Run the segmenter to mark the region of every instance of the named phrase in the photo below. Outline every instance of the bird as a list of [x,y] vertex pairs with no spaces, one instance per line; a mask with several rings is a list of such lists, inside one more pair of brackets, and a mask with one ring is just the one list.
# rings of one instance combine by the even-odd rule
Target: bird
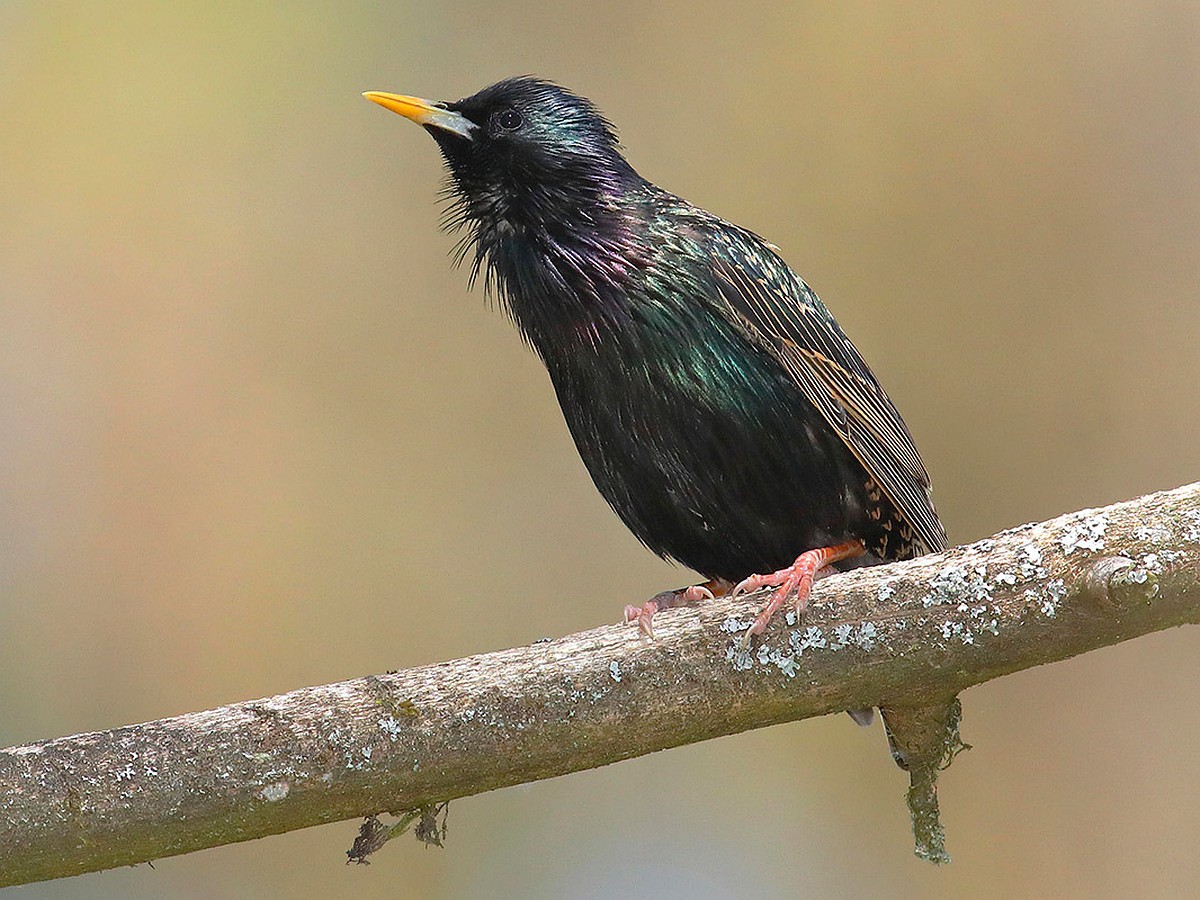
[[[804,612],[813,580],[838,570],[910,558],[946,548],[946,533],[932,503],[930,481],[905,422],[860,354],[815,292],[784,262],[776,245],[645,180],[624,157],[615,128],[591,101],[543,78],[523,76],[500,81],[458,101],[440,102],[373,90],[363,96],[423,127],[437,143],[448,171],[446,228],[462,233],[455,260],[469,263],[471,285],[481,278],[545,366],[571,436],[598,491],[635,536],[654,553],[701,573],[707,582],[659,594],[624,615],[652,637],[652,616],[664,607],[769,587],[774,590],[741,639],[747,649],[789,599],[798,615]],[[851,712],[857,721],[870,721],[869,711]]]

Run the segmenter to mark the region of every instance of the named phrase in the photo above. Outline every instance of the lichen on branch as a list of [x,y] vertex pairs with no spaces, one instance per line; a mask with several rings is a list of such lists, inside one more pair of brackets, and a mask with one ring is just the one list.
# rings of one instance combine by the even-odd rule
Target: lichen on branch
[[[102,732],[70,736],[0,751],[0,887],[125,865],[338,820],[430,809],[458,797],[573,772],[700,740],[847,709],[882,707],[895,753],[947,746],[948,729],[922,745],[921,732],[962,689],[996,677],[1200,619],[1200,483],[1019,528],[935,555],[833,576],[816,584],[804,621],[776,621],[749,653],[740,652],[741,635],[764,598],[725,598],[658,614],[652,641],[632,627],[613,625],[528,646],[338,683]],[[915,797],[914,827],[930,858],[944,856],[938,820],[928,816],[932,780]]]

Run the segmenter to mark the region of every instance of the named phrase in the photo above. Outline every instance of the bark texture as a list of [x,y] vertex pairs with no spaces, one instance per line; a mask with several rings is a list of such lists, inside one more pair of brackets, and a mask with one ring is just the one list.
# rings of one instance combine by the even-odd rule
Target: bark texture
[[976,683],[1173,626],[1200,621],[1200,483],[1011,530],[937,555],[830,577],[817,584],[803,624],[778,619],[749,653],[738,651],[739,639],[764,601],[761,595],[659,613],[652,642],[630,627],[613,625],[528,646],[339,683],[97,733],[75,735],[0,751],[0,887],[130,864],[338,820],[436,807],[446,800],[585,769],[704,739],[847,709],[881,706],[897,759],[914,774],[910,800],[919,847],[929,859],[945,859],[936,812],[935,773],[957,746],[957,692]]

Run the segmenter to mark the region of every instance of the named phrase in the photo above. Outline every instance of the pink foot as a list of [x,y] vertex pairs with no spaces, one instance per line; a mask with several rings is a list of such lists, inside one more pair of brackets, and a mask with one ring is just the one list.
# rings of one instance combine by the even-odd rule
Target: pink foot
[[792,595],[797,618],[805,611],[813,582],[823,576],[832,573],[831,564],[866,553],[862,541],[855,540],[831,547],[814,549],[802,553],[791,566],[766,575],[752,574],[732,588],[732,597],[767,587],[777,587],[766,607],[761,611],[743,637],[742,644],[743,649],[749,649],[754,636],[762,634],[773,616]]
[[703,584],[690,586],[683,589],[662,592],[647,601],[640,607],[633,605],[626,605],[624,613],[625,623],[637,622],[640,632],[653,639],[652,619],[655,613],[664,608],[670,608],[704,600],[712,600],[729,592],[731,584],[720,579],[714,579]]

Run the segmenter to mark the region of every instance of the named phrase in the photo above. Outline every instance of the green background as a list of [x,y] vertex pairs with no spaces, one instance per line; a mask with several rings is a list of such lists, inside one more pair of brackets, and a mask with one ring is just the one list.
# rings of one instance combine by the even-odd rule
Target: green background
[[[437,231],[440,160],[425,134],[358,96],[371,88],[453,100],[505,75],[536,72],[592,97],[618,126],[632,163],[649,179],[771,239],[833,309],[904,412],[931,472],[951,541],[971,540],[1008,526],[1196,479],[1200,406],[1200,7],[1193,3],[562,4],[516,3],[305,4],[2,3],[0,25],[0,745],[102,728],[522,643],[616,620],[624,604],[691,580],[642,549],[596,495],[566,432],[543,370],[499,314],[448,263],[452,239]],[[1200,880],[1198,632],[1180,629],[997,681],[965,693],[964,737],[975,745],[943,778],[941,797],[954,864],[939,871],[912,858],[901,774],[888,760],[881,730],[859,731],[843,716],[768,729],[452,804],[444,851],[400,840],[364,868],[341,865],[357,826],[350,822],[7,893],[15,898],[816,896],[845,897],[1180,896]]]

